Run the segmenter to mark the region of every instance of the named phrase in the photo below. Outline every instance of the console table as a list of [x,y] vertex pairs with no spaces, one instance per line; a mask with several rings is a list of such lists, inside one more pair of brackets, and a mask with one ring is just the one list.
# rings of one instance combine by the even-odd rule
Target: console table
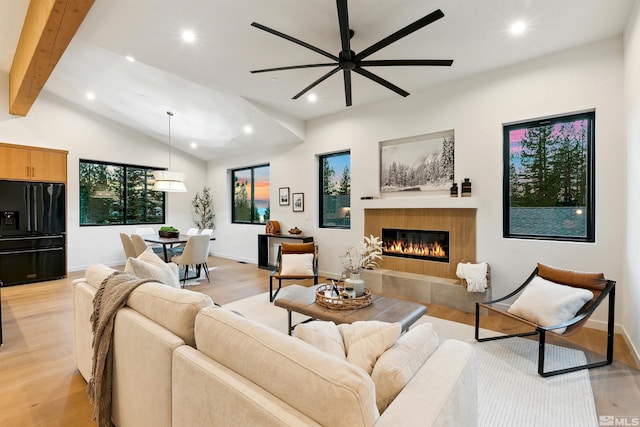
[[269,240],[272,238],[279,239],[285,239],[298,240],[303,243],[313,242],[313,237],[300,234],[301,235],[287,234],[258,234],[258,268],[273,270],[275,266],[269,264],[270,256],[270,244]]

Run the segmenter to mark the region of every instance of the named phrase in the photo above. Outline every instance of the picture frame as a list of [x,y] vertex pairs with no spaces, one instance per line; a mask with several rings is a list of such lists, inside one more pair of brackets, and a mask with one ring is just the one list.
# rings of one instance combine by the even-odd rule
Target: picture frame
[[290,204],[289,195],[289,187],[283,187],[279,188],[279,205],[282,206],[287,206]]
[[304,193],[293,193],[292,196],[292,210],[295,212],[303,212],[304,210]]
[[393,140],[379,142],[380,160],[380,194],[400,193],[404,195],[413,194],[424,194],[424,192],[443,191],[448,191],[455,178],[454,172],[454,130],[439,132]]

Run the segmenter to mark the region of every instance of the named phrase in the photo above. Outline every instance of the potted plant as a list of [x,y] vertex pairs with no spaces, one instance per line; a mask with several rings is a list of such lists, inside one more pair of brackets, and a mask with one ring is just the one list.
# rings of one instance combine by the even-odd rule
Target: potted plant
[[346,272],[350,277],[345,280],[345,284],[356,289],[356,296],[361,296],[364,292],[364,281],[360,279],[359,274],[362,269],[372,269],[378,267],[377,260],[382,260],[382,240],[378,237],[371,235],[368,237],[365,236],[358,246],[353,246],[347,249],[345,254],[340,257]]
[[194,224],[200,229],[215,229],[215,214],[213,211],[213,199],[210,191],[210,187],[205,186],[203,189],[201,194],[197,192],[192,202],[192,205],[194,209]]
[[162,237],[175,238],[179,237],[180,232],[179,231],[179,230],[172,226],[164,226],[159,229],[159,236]]

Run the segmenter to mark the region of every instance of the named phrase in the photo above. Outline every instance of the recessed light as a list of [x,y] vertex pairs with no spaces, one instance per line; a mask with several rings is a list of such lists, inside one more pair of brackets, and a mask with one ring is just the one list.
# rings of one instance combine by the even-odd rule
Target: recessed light
[[198,145],[196,144],[198,143],[192,142],[191,141],[190,146],[192,149],[196,149]]
[[86,94],[86,98],[90,100],[94,100],[96,97],[94,93],[92,92],[87,92]]
[[244,126],[243,130],[245,134],[251,134],[253,131],[252,127],[248,125]]
[[317,101],[317,95],[313,93],[310,93],[307,98],[309,102],[313,102],[312,103]]
[[186,30],[182,32],[182,38],[185,42],[189,42],[190,43],[195,41],[195,34],[192,32],[194,31]]
[[277,82],[277,78],[276,77],[272,77],[271,80],[273,82]]
[[510,30],[511,34],[516,35],[522,34],[526,29],[526,23],[523,21],[517,21],[511,25]]
[[135,62],[135,58],[132,56],[128,55],[125,57],[127,61],[131,62]]

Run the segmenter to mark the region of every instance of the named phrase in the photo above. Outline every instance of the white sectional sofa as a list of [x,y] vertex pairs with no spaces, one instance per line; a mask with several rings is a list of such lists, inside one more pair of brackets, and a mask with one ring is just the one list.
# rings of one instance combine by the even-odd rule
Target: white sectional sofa
[[[169,287],[159,283],[145,283],[132,292],[125,307],[117,315],[114,328],[113,395],[112,420],[117,427],[139,426],[304,426],[473,426],[477,424],[477,401],[475,359],[471,345],[452,340],[442,342],[382,414],[377,410],[375,387],[371,377],[362,369],[297,339],[264,326],[223,308],[216,307],[208,296],[197,292]],[[86,278],[73,283],[73,315],[75,360],[80,372],[87,381],[91,371],[91,349],[92,333],[89,319],[94,295],[102,280],[115,270],[96,264],[87,269]]]

